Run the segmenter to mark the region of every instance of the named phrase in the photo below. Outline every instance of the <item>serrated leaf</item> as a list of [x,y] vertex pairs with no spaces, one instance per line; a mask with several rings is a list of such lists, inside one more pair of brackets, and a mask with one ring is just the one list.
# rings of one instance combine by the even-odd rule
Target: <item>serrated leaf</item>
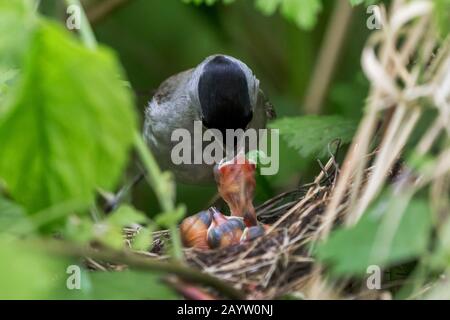
[[356,123],[352,120],[348,120],[338,116],[320,116],[310,115],[308,116],[284,118],[273,121],[270,125],[271,128],[279,128],[281,136],[287,143],[291,147],[295,149],[304,157],[325,157],[328,153],[328,147],[329,143],[336,139],[340,139],[342,144],[350,142],[356,129]]
[[[329,267],[333,274],[338,275],[365,275],[368,266],[375,265],[382,267],[388,266],[407,261],[420,255],[426,250],[430,234],[431,226],[431,214],[428,205],[424,200],[414,199],[409,204],[404,213],[391,245],[388,249],[388,255],[382,260],[378,260],[378,257],[373,255],[374,249],[376,245],[375,241],[379,232],[381,216],[387,213],[387,218],[394,213],[386,211],[386,204],[382,201],[366,213],[356,225],[350,228],[341,228],[333,232],[327,241],[319,245],[317,249],[317,257]],[[388,200],[389,201],[404,201],[401,197]]]
[[93,200],[96,186],[108,189],[113,187],[122,171],[131,145],[136,124],[130,91],[121,85],[120,79],[121,71],[114,56],[107,50],[100,48],[94,51],[87,49],[73,39],[71,35],[60,27],[52,23],[43,21],[35,32],[16,96],[0,114],[0,149],[2,153],[0,160],[0,175],[15,200],[26,207],[30,213],[69,200],[79,200],[88,205]]

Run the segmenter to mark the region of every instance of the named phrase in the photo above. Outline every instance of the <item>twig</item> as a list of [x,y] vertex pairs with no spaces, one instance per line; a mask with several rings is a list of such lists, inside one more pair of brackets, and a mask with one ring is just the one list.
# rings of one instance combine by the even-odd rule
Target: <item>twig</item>
[[353,10],[347,0],[338,0],[333,11],[330,21],[327,28],[326,32],[313,73],[312,79],[305,95],[304,106],[306,113],[313,114],[319,114],[322,106],[340,54],[351,19]]
[[137,254],[125,251],[116,251],[111,249],[103,248],[100,250],[96,250],[90,247],[83,247],[66,242],[53,240],[46,240],[32,243],[35,245],[47,251],[60,255],[72,257],[88,257],[93,259],[111,262],[111,263],[124,264],[136,269],[157,271],[174,274],[186,280],[205,285],[215,289],[227,297],[234,299],[244,299],[245,297],[242,293],[217,278],[210,275],[188,267],[178,262],[165,262],[144,257]]
[[87,11],[87,16],[91,24],[96,24],[103,20],[105,18],[112,13],[117,10],[129,3],[132,0],[110,0],[108,1],[104,1],[97,5]]

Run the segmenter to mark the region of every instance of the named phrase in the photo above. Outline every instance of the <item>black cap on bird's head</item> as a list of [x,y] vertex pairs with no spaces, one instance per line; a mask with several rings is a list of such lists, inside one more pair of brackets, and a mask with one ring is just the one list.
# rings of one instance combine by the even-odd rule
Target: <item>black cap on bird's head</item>
[[198,94],[202,112],[202,120],[205,127],[213,129],[218,129],[224,133],[226,129],[245,129],[253,117],[247,80],[246,76],[239,64],[224,56],[218,55],[213,58],[205,64],[199,79],[198,86]]

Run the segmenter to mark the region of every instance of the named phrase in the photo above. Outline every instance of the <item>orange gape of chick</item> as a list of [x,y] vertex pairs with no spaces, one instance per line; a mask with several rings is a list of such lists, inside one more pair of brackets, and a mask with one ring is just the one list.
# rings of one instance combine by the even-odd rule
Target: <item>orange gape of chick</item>
[[254,174],[256,169],[256,165],[245,158],[244,154],[240,153],[230,161],[219,164],[215,169],[215,176],[218,186],[219,193],[230,208],[231,216],[225,216],[214,208],[200,212],[183,220],[180,226],[180,230],[183,243],[186,247],[195,247],[201,249],[211,249],[224,247],[253,239],[263,235],[265,231],[265,226],[258,224],[254,207],[252,202],[256,185]]

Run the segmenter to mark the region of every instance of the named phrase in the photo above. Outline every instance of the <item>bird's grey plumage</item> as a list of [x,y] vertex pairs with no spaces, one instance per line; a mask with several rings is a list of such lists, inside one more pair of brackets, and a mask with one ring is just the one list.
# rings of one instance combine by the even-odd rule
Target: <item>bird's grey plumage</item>
[[214,181],[212,165],[200,164],[185,164],[175,165],[171,160],[172,148],[179,142],[171,140],[171,135],[174,130],[180,128],[185,128],[193,135],[194,121],[202,121],[202,115],[198,87],[200,77],[206,64],[217,56],[221,56],[238,64],[246,77],[250,102],[253,113],[253,118],[247,127],[257,129],[264,128],[268,119],[272,118],[274,114],[272,106],[266,99],[259,87],[259,81],[244,63],[232,57],[223,55],[214,55],[207,58],[195,68],[177,74],[167,79],[160,85],[145,111],[144,138],[157,159],[159,164],[162,168],[173,172],[177,180],[187,183],[201,183]]

